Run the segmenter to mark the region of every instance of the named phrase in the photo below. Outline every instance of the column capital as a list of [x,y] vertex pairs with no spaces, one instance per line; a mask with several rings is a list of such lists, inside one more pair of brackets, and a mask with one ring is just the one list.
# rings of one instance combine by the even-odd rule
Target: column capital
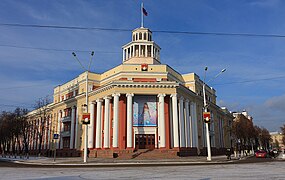
[[185,101],[185,103],[189,103],[190,101],[190,100],[186,98]]
[[164,93],[160,93],[156,96],[159,97],[165,97],[166,95]]
[[102,99],[106,100],[107,99],[111,99],[111,97],[110,96],[106,96]]
[[135,95],[132,93],[127,93],[126,96],[128,96],[126,97],[131,96],[131,97]]
[[100,98],[98,99],[96,99],[97,104],[98,102],[102,102],[104,101]]
[[183,101],[184,99],[183,95],[182,97],[181,95],[179,98],[180,101]]
[[96,102],[97,101],[92,101],[88,104],[92,105],[90,104],[95,104]]
[[177,93],[173,93],[175,94],[171,94],[170,97],[177,97]]
[[112,96],[115,97],[113,96],[118,96],[119,98],[120,94],[121,93],[113,93]]
[[76,109],[76,106],[72,106],[72,109]]

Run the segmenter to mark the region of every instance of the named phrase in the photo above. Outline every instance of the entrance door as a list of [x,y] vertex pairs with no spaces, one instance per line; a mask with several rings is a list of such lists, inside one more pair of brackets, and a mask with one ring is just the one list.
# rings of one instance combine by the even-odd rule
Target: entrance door
[[135,149],[154,149],[155,147],[155,135],[153,134],[136,134],[135,137]]

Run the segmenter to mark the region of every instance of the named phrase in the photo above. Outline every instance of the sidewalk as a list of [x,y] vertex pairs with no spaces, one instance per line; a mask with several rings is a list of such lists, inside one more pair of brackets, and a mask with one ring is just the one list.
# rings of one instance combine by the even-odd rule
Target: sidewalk
[[[12,157],[0,157],[0,160],[11,161],[15,163],[28,165],[43,166],[95,166],[99,167],[122,166],[143,166],[141,165],[148,166],[159,166],[182,165],[194,165],[217,164],[226,164],[233,163],[239,161],[239,159],[232,156],[232,160],[228,160],[224,154],[223,156],[212,156],[212,161],[207,161],[207,156],[197,156],[183,157],[172,159],[159,159],[147,160],[129,159],[125,160],[119,159],[114,159],[92,158],[88,159],[87,163],[84,163],[82,157],[78,157],[56,158],[55,162],[53,158],[41,157],[29,157],[29,159],[17,157],[16,158]],[[252,156],[248,156],[243,158],[244,159]]]

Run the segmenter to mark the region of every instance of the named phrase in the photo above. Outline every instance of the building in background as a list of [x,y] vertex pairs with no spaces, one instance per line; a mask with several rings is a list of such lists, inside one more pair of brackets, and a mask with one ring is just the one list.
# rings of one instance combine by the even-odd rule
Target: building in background
[[[90,123],[88,127],[88,147],[90,151],[90,157],[122,157],[142,149],[152,150],[149,154],[157,152],[166,158],[165,154],[185,156],[190,155],[206,154],[206,148],[205,125],[202,118],[203,104],[202,81],[196,73],[180,74],[169,66],[161,63],[160,54],[160,48],[152,39],[152,32],[147,28],[140,27],[132,31],[132,42],[123,46],[123,63],[101,74],[85,72],[68,82],[54,88],[53,102],[46,106],[48,112],[44,118],[39,116],[38,109],[28,113],[33,130],[31,134],[30,151],[37,152],[40,140],[37,135],[36,130],[44,126],[42,134],[42,148],[45,153],[51,155],[54,148],[59,156],[80,156],[84,147],[84,127],[81,121],[84,110],[86,87],[86,78],[88,73],[88,111],[90,115]],[[233,117],[226,108],[220,108],[216,103],[216,93],[214,89],[206,85],[206,97],[211,114],[210,135],[212,154],[224,154],[226,148],[231,147],[231,129]],[[53,139],[53,134],[59,134],[59,139]]]
[[271,147],[274,148],[282,150],[281,149],[283,150],[285,147],[282,139],[284,136],[282,133],[278,132],[270,132],[271,138]]
[[256,139],[257,135],[257,131],[256,131],[253,123],[253,119],[248,113],[245,109],[244,111],[240,112],[233,112],[232,115],[234,116],[232,129],[233,137],[232,135],[233,141],[233,145],[235,156],[239,155],[249,154],[249,153],[253,154],[254,153],[254,149],[256,149],[257,144]]

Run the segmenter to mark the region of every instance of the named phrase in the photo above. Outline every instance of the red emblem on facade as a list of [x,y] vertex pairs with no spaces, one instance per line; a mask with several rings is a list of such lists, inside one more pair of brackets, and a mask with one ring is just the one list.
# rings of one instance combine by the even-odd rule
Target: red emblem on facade
[[143,71],[147,71],[148,69],[148,64],[142,64],[141,67],[142,72]]

